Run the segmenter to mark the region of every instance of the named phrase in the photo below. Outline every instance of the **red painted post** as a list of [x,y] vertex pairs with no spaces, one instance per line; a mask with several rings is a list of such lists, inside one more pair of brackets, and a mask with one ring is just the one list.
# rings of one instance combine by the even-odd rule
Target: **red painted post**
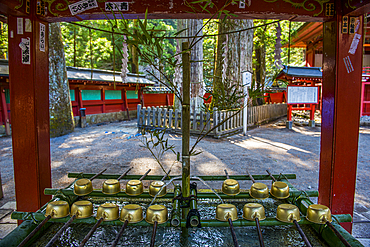
[[[356,34],[341,34],[341,21],[342,17],[339,15],[331,21],[324,22],[323,40],[323,72],[322,105],[321,147],[320,160],[319,189],[319,203],[329,206],[333,214],[353,214],[357,163],[358,145],[361,90],[361,79],[363,39],[363,17],[355,18],[359,22],[358,27],[356,21]],[[341,224],[347,231],[351,232],[352,227],[352,223],[343,223]],[[355,38],[359,38],[357,44],[353,43]],[[338,6],[337,13],[341,12],[339,8]]]
[[[49,70],[48,55],[48,23],[42,22],[33,14],[26,18],[30,19],[32,32],[25,28],[25,17],[8,16],[9,34],[8,38],[9,56],[10,93],[12,128],[12,138],[14,171],[16,202],[18,211],[35,211],[52,198],[43,194],[44,188],[51,188],[50,145],[49,122],[49,79],[48,74]],[[37,1],[31,1],[31,13],[35,13]],[[42,39],[40,39],[40,29],[46,28]],[[41,47],[43,40],[45,46],[43,50]]]
[[2,114],[2,118],[4,122],[5,129],[5,133],[6,135],[10,135],[11,134],[10,129],[10,123],[8,115],[8,111],[5,96],[5,89],[1,87],[0,90],[1,108]]
[[79,116],[81,117],[81,114],[80,109],[83,108],[83,104],[81,91],[80,88],[77,88],[78,105]]
[[169,93],[166,93],[166,106],[170,106],[170,102]]
[[360,117],[364,116],[363,115],[363,106],[364,102],[365,90],[365,83],[362,83],[361,97],[360,108]]
[[141,102],[141,106],[144,107],[145,106],[144,101],[143,87],[142,89],[141,87],[139,91],[140,97],[139,95]]
[[124,106],[127,112],[128,120],[130,120],[129,110],[128,106],[128,102],[126,89],[124,89],[122,90],[123,94]]
[[310,120],[313,121],[314,121],[315,109],[315,104],[310,104]]
[[287,119],[288,121],[292,121],[292,105],[290,104],[288,104],[288,108]]
[[106,113],[105,100],[105,89],[103,88],[101,89],[101,93],[102,107],[102,113]]

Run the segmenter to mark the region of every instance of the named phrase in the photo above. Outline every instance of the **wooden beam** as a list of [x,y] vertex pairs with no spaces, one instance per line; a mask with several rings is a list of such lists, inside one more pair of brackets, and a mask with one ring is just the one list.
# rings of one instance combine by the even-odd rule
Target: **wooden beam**
[[[318,1],[313,1],[308,5],[303,1],[300,3],[295,3],[284,0],[245,1],[244,4],[235,3],[231,5],[231,1],[221,0],[212,0],[211,3],[215,5],[211,7],[208,1],[197,3],[192,3],[192,1],[174,0],[170,1],[154,0],[134,0],[128,2],[127,8],[122,10],[122,16],[126,19],[144,18],[145,12],[148,11],[148,18],[157,19],[202,19],[211,17],[218,10],[228,3],[226,9],[238,16],[231,18],[248,19],[254,18],[265,19],[289,19],[295,16],[295,21],[320,21],[327,20],[331,17],[326,16],[327,3],[334,3],[335,0],[330,0],[323,4]],[[93,19],[106,19],[107,16],[112,19],[114,18],[111,10],[106,10],[106,1],[96,1],[98,5],[72,14],[71,7],[80,0],[71,0],[69,1],[48,1],[47,6],[47,15],[43,18],[49,22],[72,21],[79,21]],[[6,14],[10,11],[15,11],[16,6],[19,6],[18,11],[25,13],[25,1],[2,0],[2,4],[8,9],[2,13]],[[114,11],[116,17],[121,18],[120,12]],[[250,6],[247,5],[251,2]]]

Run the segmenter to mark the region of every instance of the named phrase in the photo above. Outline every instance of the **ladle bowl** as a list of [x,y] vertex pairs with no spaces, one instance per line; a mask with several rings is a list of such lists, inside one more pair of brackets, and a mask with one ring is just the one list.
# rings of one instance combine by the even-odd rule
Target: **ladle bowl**
[[263,205],[256,203],[247,203],[249,204],[245,204],[243,208],[243,218],[250,221],[254,221],[256,217],[257,218],[260,220],[262,220],[266,219],[265,212]]
[[107,179],[109,180],[105,180],[102,187],[102,193],[109,195],[113,195],[119,193],[121,189],[120,188],[120,182],[116,179]]
[[126,194],[130,195],[131,196],[137,196],[142,194],[143,192],[143,185],[141,181],[139,180],[131,180],[127,182],[126,189]]
[[151,223],[149,224],[154,224],[154,223],[156,220],[158,224],[161,224],[167,222],[168,218],[167,208],[165,206],[161,205],[153,205],[149,207],[146,212],[146,219],[145,217],[146,222]]
[[68,203],[65,201],[54,201],[52,202],[51,202],[47,205],[45,215],[46,217],[50,215],[52,219],[53,218],[57,219],[59,218],[63,218],[69,215],[70,208]]
[[74,194],[79,195],[77,196],[82,196],[90,194],[93,190],[93,188],[91,180],[83,178],[82,179],[78,179],[74,184]]
[[289,223],[293,223],[293,222],[295,219],[298,223],[301,219],[299,210],[297,206],[290,204],[280,204],[277,209],[276,218],[278,220],[282,222]]
[[93,213],[93,206],[91,202],[86,200],[81,200],[83,201],[76,201],[76,202],[72,204],[71,209],[70,216],[76,215],[77,220],[78,219],[81,219],[91,217]]
[[219,204],[216,209],[216,218],[217,220],[227,222],[230,217],[232,221],[234,221],[238,219],[237,213],[237,210],[235,206],[231,204]]
[[253,183],[249,191],[250,196],[255,199],[265,199],[269,197],[269,191],[267,185],[263,183],[255,182],[257,183]]
[[112,195],[119,193],[121,190],[120,179],[121,179],[128,174],[128,173],[132,168],[131,166],[128,170],[116,179],[109,179],[104,181],[102,188],[102,192],[103,194]]
[[227,179],[223,182],[222,187],[222,191],[224,194],[232,196],[237,195],[240,193],[240,187],[238,181],[237,181],[233,179]]
[[139,222],[143,220],[143,212],[141,206],[136,204],[127,204],[129,205],[125,205],[121,210],[120,216],[120,220],[124,222],[127,220],[131,223],[135,223]]
[[331,214],[330,209],[326,206],[317,204],[313,204],[309,206],[307,210],[306,219],[311,222],[318,224],[325,224],[327,221],[332,222]]
[[274,182],[273,183],[270,191],[271,195],[278,199],[284,199],[288,198],[290,194],[289,193],[289,187],[286,183],[278,181]]
[[119,217],[119,209],[118,205],[111,203],[104,203],[99,206],[97,210],[96,219],[104,218],[103,219],[103,221],[110,221],[117,220]]
[[[150,184],[149,191],[150,196],[154,197],[160,190],[164,185],[165,183],[162,181],[154,181]],[[156,196],[158,197],[162,197],[166,195],[167,194],[166,187],[164,187],[161,192]]]
[[151,170],[150,168],[140,179],[136,180],[131,180],[127,182],[126,187],[126,194],[130,195],[131,196],[137,196],[142,194],[143,192],[143,186],[142,181],[147,175]]

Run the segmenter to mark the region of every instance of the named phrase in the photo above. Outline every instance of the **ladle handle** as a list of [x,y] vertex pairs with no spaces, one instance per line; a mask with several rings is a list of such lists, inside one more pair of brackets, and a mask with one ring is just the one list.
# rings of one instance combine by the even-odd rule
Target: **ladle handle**
[[80,244],[79,247],[83,247],[86,243],[88,240],[93,234],[99,226],[103,220],[105,218],[101,217],[98,221],[89,232],[84,238]]
[[260,247],[264,247],[264,243],[261,229],[258,217],[256,217],[255,220],[257,229],[258,235],[260,246]]
[[326,221],[326,223],[328,226],[336,235],[346,247],[351,247],[351,246],[347,241],[337,230],[329,221]]
[[52,216],[50,215],[49,215],[32,231],[18,246],[18,247],[22,247],[37,233],[48,221],[49,220],[50,220]]
[[311,243],[309,241],[304,233],[296,220],[293,220],[293,222],[298,230],[298,231],[305,243],[307,247],[312,247]]
[[247,169],[247,174],[248,174],[253,183],[255,183],[255,181],[251,174],[250,174],[248,170]]
[[171,171],[170,169],[167,173],[168,174],[164,174],[166,175],[161,179],[162,183],[169,175]]
[[224,171],[226,175],[227,179],[229,179],[229,176],[227,170],[225,169]]
[[156,221],[154,221],[153,230],[151,240],[150,247],[154,247],[156,234],[158,222]]
[[123,234],[123,233],[129,222],[130,221],[126,220],[125,221],[118,234],[117,235],[115,240],[111,246],[112,247],[116,247],[116,246],[118,243]]
[[269,171],[270,170],[266,170],[266,171],[270,177],[271,177],[274,182],[276,182],[277,181]]
[[66,230],[76,217],[75,213],[60,229],[53,237],[48,243],[45,247],[49,247],[53,246],[53,245],[59,238],[62,233]]
[[132,168],[131,166],[127,171],[120,176],[119,176],[117,180],[119,181],[121,179],[128,174],[128,173]]
[[229,216],[228,221],[230,227],[231,233],[233,239],[234,245],[235,247],[239,247],[239,246],[236,236],[233,225],[231,217],[230,218]]
[[106,171],[108,169],[105,169],[103,170],[97,174],[90,178],[90,181],[94,180],[94,179]]
[[150,168],[139,180],[142,181],[148,174],[151,170]]

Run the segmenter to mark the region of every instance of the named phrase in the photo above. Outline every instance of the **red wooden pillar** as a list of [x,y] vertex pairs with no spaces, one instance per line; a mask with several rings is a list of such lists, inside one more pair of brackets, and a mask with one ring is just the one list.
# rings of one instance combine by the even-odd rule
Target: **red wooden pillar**
[[[323,72],[322,101],[322,119],[320,164],[319,187],[319,203],[329,206],[333,214],[353,214],[355,189],[358,147],[361,89],[361,85],[363,25],[363,18],[359,17],[355,20],[360,22],[356,32],[356,38],[360,37],[357,44],[353,44],[355,36],[355,34],[341,34],[341,16],[339,15],[334,19],[324,23]],[[343,223],[342,226],[351,233],[352,223]]]
[[[48,73],[49,69],[48,56],[48,23],[42,22],[32,14],[26,18],[13,16],[8,17],[9,28],[8,33],[10,88],[10,93],[12,128],[12,138],[14,170],[15,188],[17,207],[17,211],[35,211],[52,198],[43,194],[44,188],[51,188],[50,145],[49,122],[49,80]],[[31,13],[36,13],[36,1],[31,1]],[[31,29],[26,29],[25,18],[30,19],[31,25]],[[40,39],[40,29],[45,28],[44,37]],[[44,40],[44,49],[40,46]]]

